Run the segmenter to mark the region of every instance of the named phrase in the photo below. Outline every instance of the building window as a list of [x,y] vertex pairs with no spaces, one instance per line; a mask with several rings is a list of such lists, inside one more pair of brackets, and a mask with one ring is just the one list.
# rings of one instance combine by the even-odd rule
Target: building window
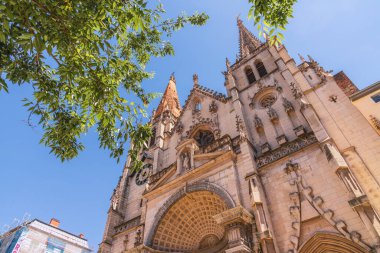
[[249,84],[251,84],[256,81],[256,79],[252,70],[250,67],[248,67],[245,69],[245,73],[248,80]]
[[66,243],[61,240],[57,239],[58,238],[49,237],[47,243],[45,244],[47,244],[45,253],[63,253],[65,250]]
[[195,104],[194,111],[196,112],[200,112],[202,108],[202,106],[200,102],[198,102]]
[[371,98],[375,103],[379,103],[380,101],[380,93],[377,94],[373,96],[371,96]]
[[267,73],[267,71],[263,63],[261,61],[257,63],[256,64],[256,68],[260,76],[261,77],[265,76]]

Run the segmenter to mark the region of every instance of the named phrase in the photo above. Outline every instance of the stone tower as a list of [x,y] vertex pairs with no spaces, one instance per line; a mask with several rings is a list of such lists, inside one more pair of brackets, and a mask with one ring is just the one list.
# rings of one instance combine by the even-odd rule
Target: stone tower
[[311,57],[297,65],[284,46],[276,47],[261,42],[238,20],[240,52],[237,61],[232,64],[226,59],[225,86],[227,95],[221,94],[200,85],[197,74],[193,76],[194,86],[182,109],[178,99],[174,75],[170,79],[163,97],[151,120],[155,135],[149,143],[149,148],[141,152],[141,160],[145,163],[141,171],[132,174],[128,168],[133,161],[127,160],[123,173],[113,194],[103,239],[99,251],[103,253],[142,252],[196,252],[203,253],[261,252],[265,253],[380,252],[380,187],[380,138],[362,115],[351,103],[339,82],[350,80],[342,73],[338,81]]

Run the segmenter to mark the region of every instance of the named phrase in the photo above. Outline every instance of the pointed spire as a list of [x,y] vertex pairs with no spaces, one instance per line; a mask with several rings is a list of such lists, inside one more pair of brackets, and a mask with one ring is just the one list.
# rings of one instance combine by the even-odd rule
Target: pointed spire
[[243,24],[242,20],[239,18],[237,18],[237,23],[239,31],[239,44],[240,58],[242,58],[248,55],[254,51],[257,48],[262,45],[261,41],[250,32]]
[[198,84],[198,76],[195,72],[195,74],[193,74],[193,85],[194,87],[198,86],[199,82]]
[[175,84],[176,82],[175,76],[173,71],[170,77],[170,80],[174,82]]
[[231,66],[230,62],[228,58],[226,58],[226,63],[227,73],[230,73],[231,71]]
[[175,77],[173,72],[170,77],[169,82],[160,102],[154,114],[154,118],[156,118],[160,116],[165,110],[169,110],[171,114],[175,117],[179,116],[181,112],[181,106],[178,97],[176,86],[176,82]]
[[315,60],[309,55],[307,55],[310,62],[315,62]]
[[301,62],[305,62],[305,61],[304,57],[300,54],[298,52],[299,59],[300,57]]

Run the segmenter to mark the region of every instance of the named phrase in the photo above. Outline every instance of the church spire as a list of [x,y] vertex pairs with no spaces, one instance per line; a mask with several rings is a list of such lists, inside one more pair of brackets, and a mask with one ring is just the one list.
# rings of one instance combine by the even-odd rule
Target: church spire
[[240,58],[242,58],[248,55],[254,51],[257,48],[262,45],[261,41],[250,32],[243,24],[242,20],[238,17],[237,22],[237,23],[239,31],[239,46]]
[[163,112],[168,110],[174,117],[178,117],[180,114],[181,110],[181,106],[178,97],[176,86],[176,82],[175,77],[173,72],[170,77],[169,82],[160,102],[154,114],[154,118],[156,118],[160,116]]

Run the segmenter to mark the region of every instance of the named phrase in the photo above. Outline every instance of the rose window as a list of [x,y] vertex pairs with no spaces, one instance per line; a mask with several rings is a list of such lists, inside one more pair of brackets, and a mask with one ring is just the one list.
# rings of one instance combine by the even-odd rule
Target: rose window
[[263,108],[268,108],[272,106],[276,101],[277,99],[275,95],[273,94],[267,94],[269,95],[265,95],[259,102],[260,106]]

